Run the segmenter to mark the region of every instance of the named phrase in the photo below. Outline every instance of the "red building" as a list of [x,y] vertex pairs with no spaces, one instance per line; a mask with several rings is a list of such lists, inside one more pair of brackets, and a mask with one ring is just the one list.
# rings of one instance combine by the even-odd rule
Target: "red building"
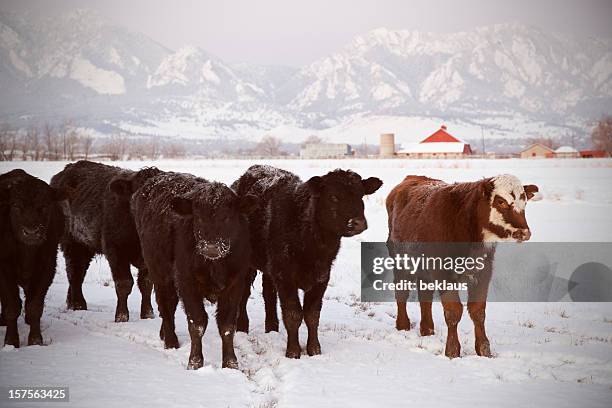
[[471,146],[466,142],[448,133],[446,125],[442,125],[437,131],[420,142],[409,146],[397,152],[398,155],[413,158],[463,158],[472,154]]

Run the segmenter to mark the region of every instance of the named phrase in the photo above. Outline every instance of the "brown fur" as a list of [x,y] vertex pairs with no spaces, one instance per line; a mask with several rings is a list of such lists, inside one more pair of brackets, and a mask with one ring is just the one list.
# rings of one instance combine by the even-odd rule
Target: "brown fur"
[[[393,253],[393,243],[408,242],[435,242],[478,243],[485,239],[483,232],[485,228],[499,238],[529,239],[529,232],[524,211],[517,212],[500,196],[491,197],[495,189],[495,178],[488,178],[475,182],[448,184],[442,181],[422,176],[408,176],[391,191],[386,200],[389,224],[389,250]],[[487,293],[492,271],[493,251],[492,249],[484,269],[479,275],[478,282],[468,290],[468,312],[475,325],[475,346],[477,355],[491,357],[490,348],[484,325]],[[463,306],[456,291],[446,291],[440,294],[448,330],[445,354],[451,358],[460,356],[460,344],[458,339],[457,326],[462,316]],[[420,333],[423,337],[434,334],[431,306],[434,292],[418,290],[421,309]],[[398,310],[396,325],[397,330],[410,330],[410,321],[405,307],[409,292],[399,290],[396,295]],[[505,227],[490,222],[491,205],[499,211],[503,219],[509,226]],[[531,199],[538,190],[536,185],[524,186],[526,198]],[[434,272],[433,279],[446,279],[444,273]],[[513,232],[505,228],[518,228],[521,230]]]

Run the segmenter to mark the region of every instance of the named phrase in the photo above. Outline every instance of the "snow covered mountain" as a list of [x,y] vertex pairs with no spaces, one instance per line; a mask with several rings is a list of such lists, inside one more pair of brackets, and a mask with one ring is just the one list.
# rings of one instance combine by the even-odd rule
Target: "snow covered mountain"
[[357,38],[341,52],[315,62],[301,70],[289,84],[283,95],[293,108],[327,113],[333,115],[358,112],[393,113],[454,112],[465,115],[490,111],[517,111],[534,115],[561,115],[599,109],[605,102],[609,108],[612,98],[612,42],[604,40],[572,41],[524,25],[509,24],[484,27],[468,32],[441,34],[377,29]]
[[188,133],[192,137],[217,138],[249,138],[273,129],[323,129],[355,122],[355,118],[388,117],[420,117],[441,118],[488,126],[507,122],[506,128],[516,126],[516,117],[523,124],[533,123],[578,128],[609,110],[612,105],[612,41],[605,39],[570,39],[522,25],[510,24],[481,27],[468,32],[442,34],[397,30],[377,29],[357,37],[341,51],[299,69],[227,63],[197,47],[187,46],[173,52],[143,35],[133,33],[90,11],[80,10],[52,19],[37,19],[30,16],[0,15],[0,120],[23,124],[30,120],[72,119],[87,126],[114,132],[117,127],[136,133],[171,135]]

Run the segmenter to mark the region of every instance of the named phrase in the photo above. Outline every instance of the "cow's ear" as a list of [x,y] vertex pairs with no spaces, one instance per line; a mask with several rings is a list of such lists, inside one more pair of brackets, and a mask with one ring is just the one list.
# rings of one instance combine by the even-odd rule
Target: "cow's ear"
[[373,194],[375,192],[383,185],[383,182],[379,179],[375,177],[370,177],[370,178],[363,180],[362,181],[363,186],[364,190],[364,194],[367,195]]
[[524,185],[524,189],[527,199],[528,200],[533,199],[537,192],[539,192],[539,188],[535,185]]
[[173,197],[171,201],[171,206],[173,211],[177,214],[181,216],[189,216],[193,214],[193,209],[192,202],[190,199],[182,197]]
[[484,179],[480,184],[480,190],[483,197],[487,199],[491,198],[494,188],[495,188],[494,183],[491,179]]
[[68,194],[66,190],[62,188],[58,188],[52,187],[51,186],[52,198],[55,201],[62,201],[68,199]]
[[306,183],[308,187],[311,192],[315,196],[320,194],[323,188],[324,182],[323,178],[319,176],[315,176],[311,178],[306,182]]
[[132,188],[132,183],[130,179],[124,178],[118,178],[111,181],[109,185],[110,190],[117,195],[122,196],[129,196],[133,193]]
[[252,213],[257,209],[259,202],[258,197],[252,194],[248,194],[239,198],[239,211],[244,214],[248,215]]

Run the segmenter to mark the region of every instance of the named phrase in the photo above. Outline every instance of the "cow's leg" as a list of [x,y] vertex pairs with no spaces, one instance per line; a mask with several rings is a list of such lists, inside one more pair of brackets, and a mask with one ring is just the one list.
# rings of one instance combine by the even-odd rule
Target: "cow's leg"
[[91,261],[95,253],[85,246],[74,241],[70,240],[62,243],[62,249],[66,263],[66,269],[69,285],[66,302],[68,309],[75,310],[87,310],[87,305],[82,292],[82,286],[85,275]]
[[444,315],[448,330],[447,335],[445,354],[447,357],[452,358],[459,357],[460,353],[460,344],[458,339],[457,326],[462,317],[463,305],[462,305],[457,291],[447,291],[441,294],[441,298],[444,310]]
[[160,339],[164,342],[164,346],[166,349],[175,348],[179,348],[179,343],[175,331],[175,327],[174,316],[178,299],[173,281],[169,280],[163,280],[158,282],[154,281],[156,299],[158,306],[158,311],[162,319],[162,323],[160,329]]
[[152,319],[155,317],[152,306],[151,301],[151,297],[153,286],[153,284],[148,275],[148,270],[144,267],[140,267],[137,278],[137,283],[139,290],[141,294],[141,306],[140,319]]
[[7,276],[3,276],[3,270],[0,270],[0,296],[2,300],[3,311],[7,327],[4,342],[5,345],[11,345],[17,348],[20,346],[20,342],[17,325],[17,320],[21,312],[22,303],[19,294],[19,289],[17,283],[12,279]]
[[486,302],[488,294],[488,290],[492,274],[492,268],[493,256],[488,256],[486,266],[479,274],[475,285],[468,286],[468,302],[467,306],[470,317],[474,323],[475,335],[475,352],[480,356],[491,357],[490,343],[487,337],[485,329],[486,306]]
[[117,302],[115,316],[115,322],[127,322],[129,319],[129,312],[127,304],[128,297],[132,290],[134,282],[131,272],[129,259],[122,255],[118,248],[106,248],[106,255],[115,285],[115,289],[117,297]]
[[6,326],[6,319],[2,310],[2,303],[0,299],[0,326]]
[[304,298],[304,305],[303,309],[304,315],[304,320],[308,329],[307,352],[309,356],[317,355],[321,354],[321,348],[318,337],[318,329],[323,296],[327,287],[327,282],[319,283],[310,290],[305,293]]
[[287,342],[286,357],[299,359],[301,354],[301,348],[299,342],[299,328],[303,319],[303,313],[298,294],[298,289],[293,282],[287,281],[281,281],[276,284],[281,305],[283,321],[287,332]]
[[218,301],[217,312],[217,322],[218,328],[222,341],[222,368],[229,368],[238,369],[238,362],[235,354],[233,342],[240,299],[244,292],[245,281],[239,281],[234,285],[224,290]]
[[[411,323],[407,311],[407,301],[409,297],[409,290],[395,290],[395,296],[397,307],[396,329],[410,331]],[[394,271],[394,282],[397,283],[407,277],[399,271]]]
[[486,302],[468,302],[467,306],[470,317],[474,323],[475,335],[475,349],[478,356],[491,357],[490,344],[485,331],[485,318]]
[[203,366],[202,338],[208,325],[208,316],[205,310],[202,297],[198,290],[198,286],[191,274],[183,274],[178,280],[178,291],[184,307],[187,319],[191,343],[191,349],[187,368],[191,370],[197,370]]
[[26,320],[30,327],[30,330],[28,338],[28,345],[43,345],[43,341],[40,326],[40,322],[44,307],[44,301],[47,292],[53,278],[45,280],[44,282],[39,282],[25,293],[26,296],[25,301],[25,314]]
[[432,307],[433,291],[428,290],[424,290],[418,289],[418,293],[420,304],[421,317],[420,328],[420,332],[421,336],[430,336],[434,334],[434,325],[432,315]]
[[249,329],[249,320],[248,316],[247,307],[248,300],[250,296],[251,291],[251,287],[254,281],[256,276],[257,270],[250,268],[245,280],[243,291],[241,298],[238,312],[237,327],[237,331],[248,333]]
[[267,333],[272,331],[279,332],[279,322],[277,312],[277,291],[274,283],[273,278],[264,273],[262,275],[262,287],[265,306],[265,332]]

